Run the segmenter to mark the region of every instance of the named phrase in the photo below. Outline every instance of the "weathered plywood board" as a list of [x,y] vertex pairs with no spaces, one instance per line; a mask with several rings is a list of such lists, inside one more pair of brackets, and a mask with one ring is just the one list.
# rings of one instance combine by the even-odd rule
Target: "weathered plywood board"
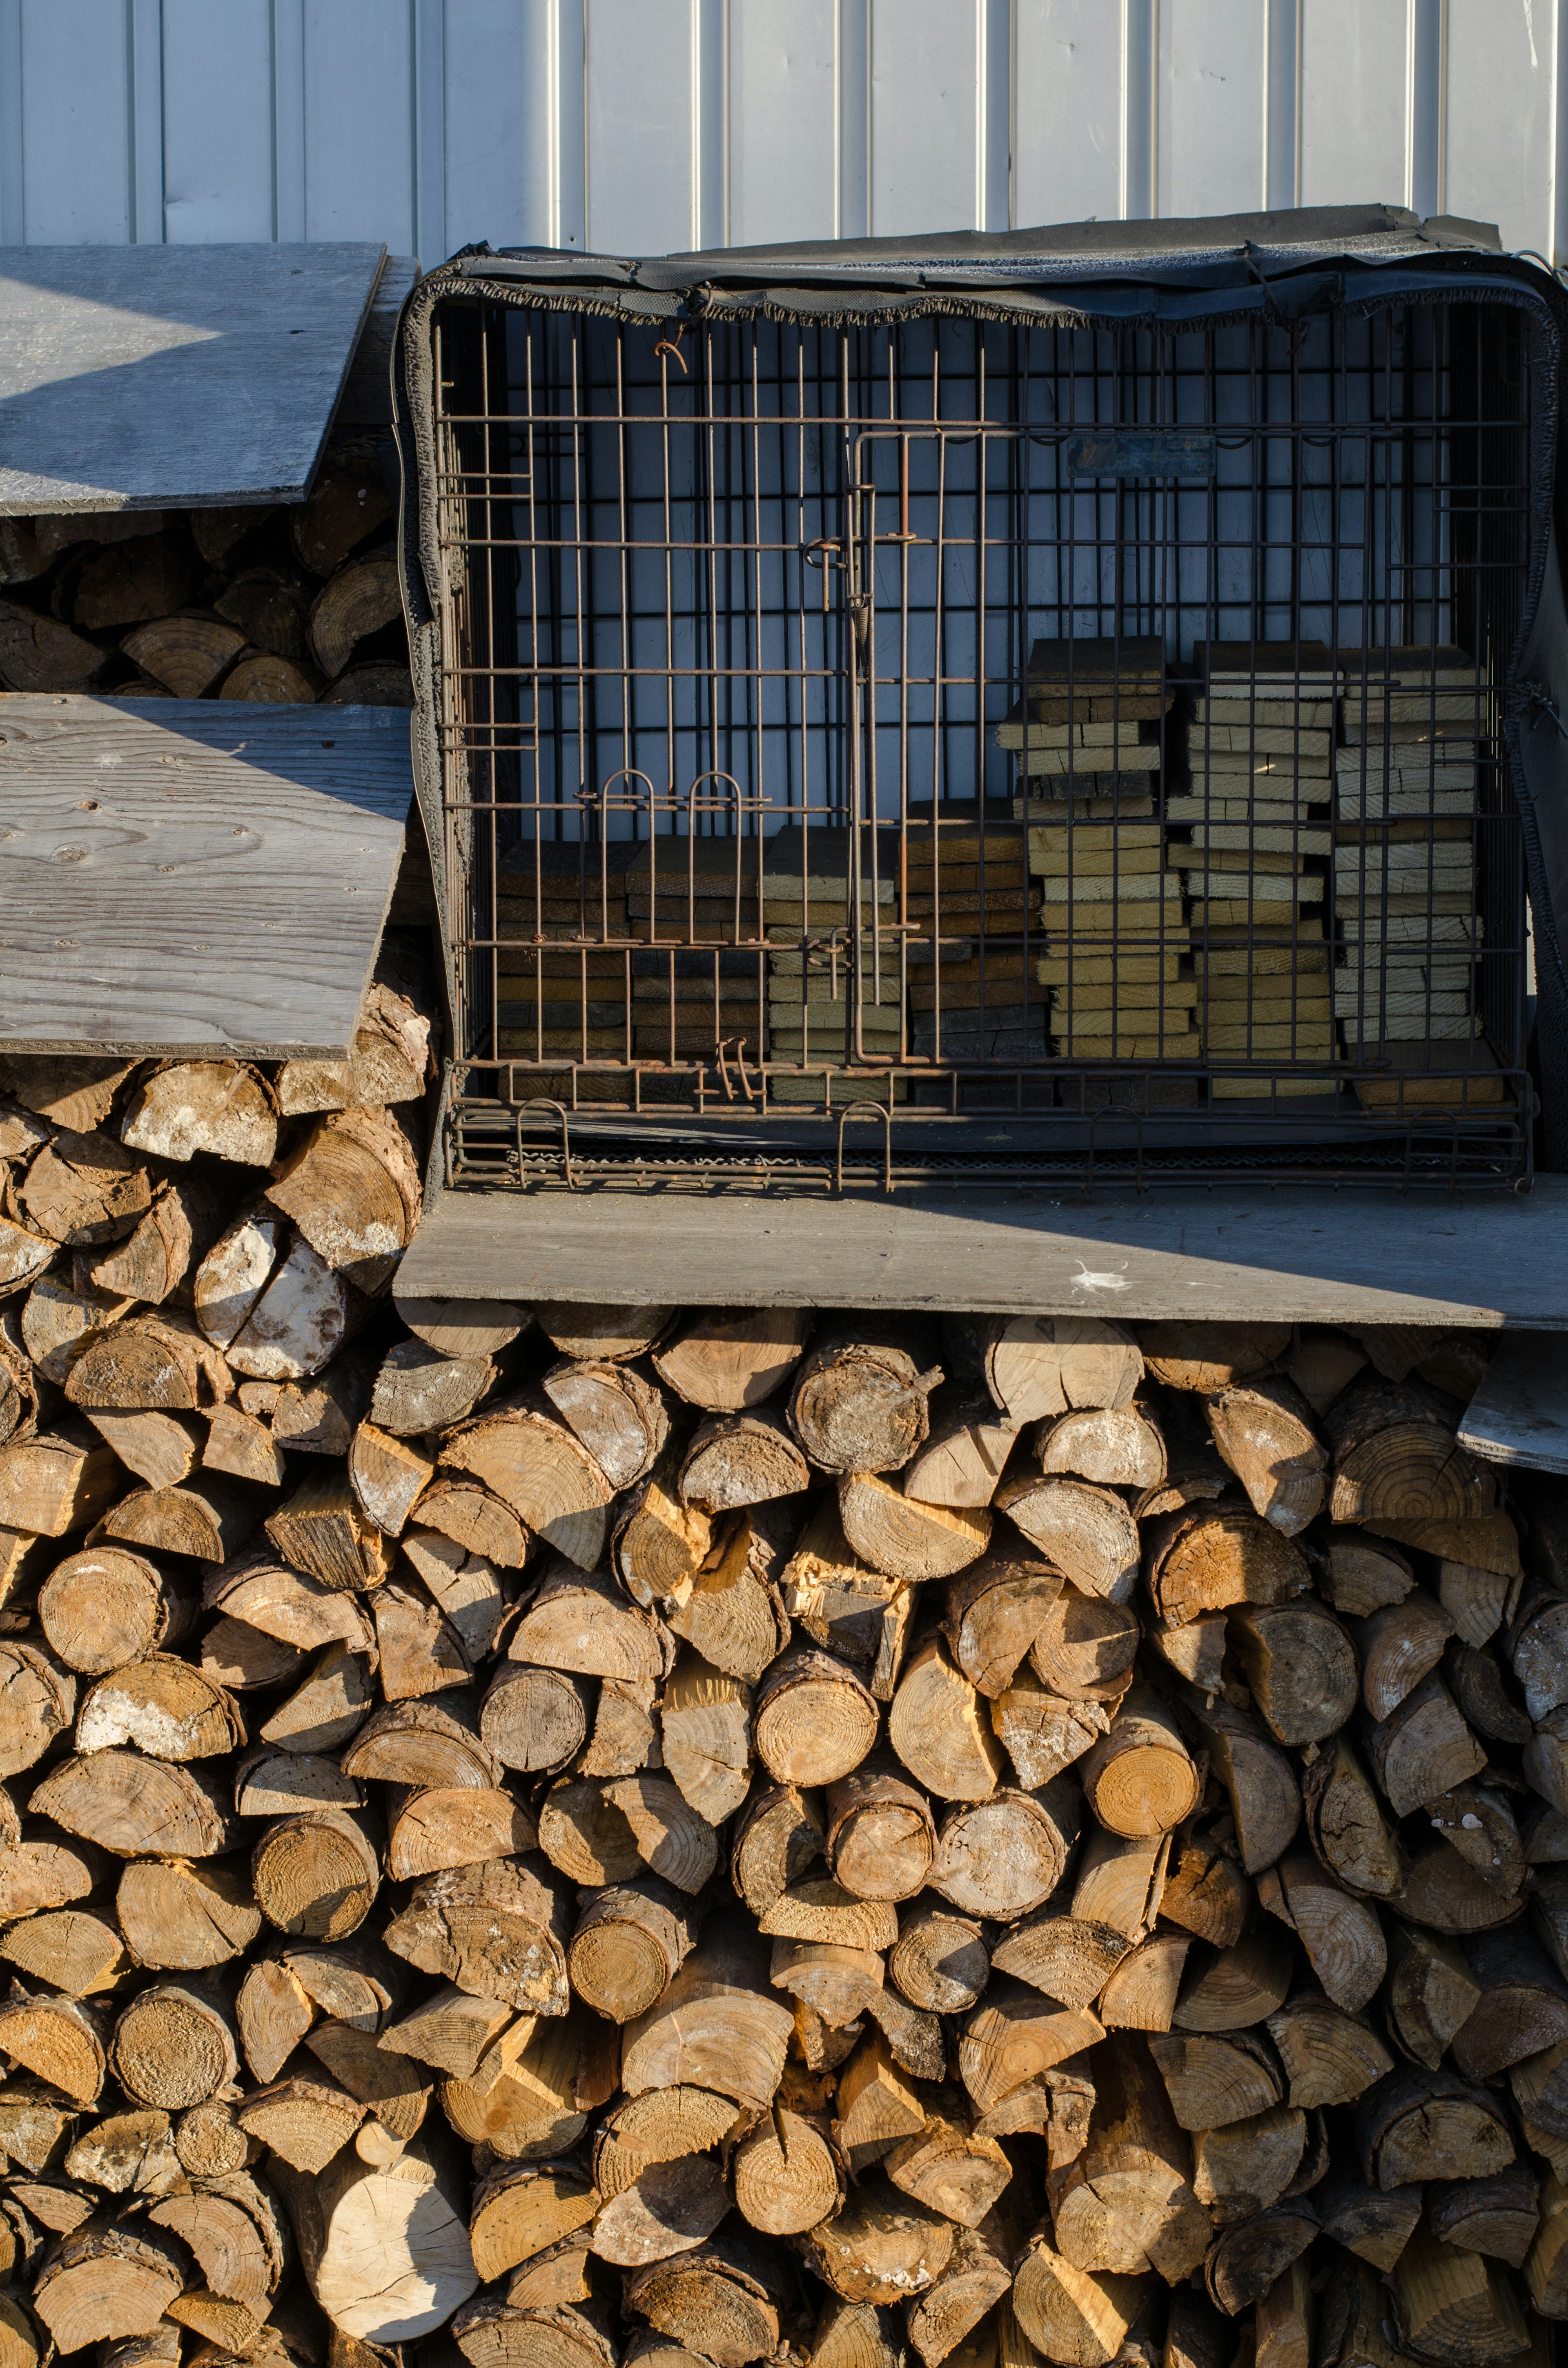
[[1416,1323],[1568,1328],[1568,1178],[1546,1178],[1527,1200],[1501,1194],[1457,1199],[1301,1189],[1109,1192],[1088,1202],[1036,1192],[784,1199],[594,1192],[446,1191],[430,1210],[398,1272],[402,1296],[780,1304],[1235,1320]]
[[309,486],[377,284],[385,249],[370,242],[313,245],[152,245],[0,248],[0,515],[256,504],[301,499]]
[[1536,1335],[1522,1331],[1503,1343],[1465,1415],[1459,1433],[1461,1443],[1478,1457],[1501,1463],[1568,1474],[1568,1342],[1554,1335]]
[[0,1051],[342,1056],[350,1042],[395,882],[412,798],[408,712],[403,710],[13,695],[0,697]]

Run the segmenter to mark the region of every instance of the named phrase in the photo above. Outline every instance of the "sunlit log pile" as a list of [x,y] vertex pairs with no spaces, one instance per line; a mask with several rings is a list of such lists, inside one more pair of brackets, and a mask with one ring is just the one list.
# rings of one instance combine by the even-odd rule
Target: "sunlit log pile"
[[431,1051],[419,994],[384,967],[350,1063],[11,1064],[0,1081],[0,1559],[1,2368],[94,2350],[103,2368],[362,2368],[406,2357],[483,2368],[932,2367],[1475,2368],[1546,2351],[1542,2322],[1568,2310],[1568,1525],[1547,1484],[1503,1486],[1455,1437],[1485,1357],[1478,1334],[975,1318],[932,1324],[827,1313],[393,1301],[395,1270],[418,1213]]

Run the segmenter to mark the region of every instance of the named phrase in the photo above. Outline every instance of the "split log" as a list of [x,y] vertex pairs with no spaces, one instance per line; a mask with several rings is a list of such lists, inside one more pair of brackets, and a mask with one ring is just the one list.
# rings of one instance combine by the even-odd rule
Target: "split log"
[[1360,1736],[1372,1772],[1396,1816],[1403,1816],[1482,1771],[1486,1757],[1467,1728],[1440,1677],[1434,1673],[1423,1679],[1383,1721],[1363,1725]]
[[733,1917],[712,1919],[656,2005],[625,2027],[621,2082],[630,2096],[682,2082],[708,2089],[762,2111],[778,2088],[793,2021],[790,2013],[768,1994],[756,1944]]
[[[1534,2171],[1517,2161],[1510,2169],[1489,2179],[1437,2182],[1427,2196],[1427,2222],[1432,2234],[1442,2242],[1503,2260],[1515,2269],[1522,2268],[1540,2228],[1540,2183]],[[1562,2271],[1553,2282],[1561,2285]]]
[[1420,2219],[1423,2192],[1419,2186],[1385,2192],[1365,2185],[1358,2178],[1332,2179],[1314,2191],[1313,2203],[1321,2226],[1350,2253],[1381,2271],[1391,2271]]
[[1092,1319],[1019,1316],[955,1319],[949,1325],[956,1360],[980,1373],[995,1402],[1017,1425],[1062,1413],[1072,1407],[1122,1406],[1131,1402],[1142,1378],[1143,1361],[1130,1332],[1122,1326]]
[[1466,1942],[1464,1955],[1481,1994],[1470,2016],[1453,2035],[1450,2044],[1454,2063],[1463,2077],[1473,2081],[1490,2080],[1513,2065],[1568,2040],[1568,1985],[1522,1925],[1475,1935]]
[[1490,1515],[1494,1504],[1494,1483],[1489,1472],[1460,1448],[1442,1399],[1417,1383],[1397,1384],[1380,1380],[1360,1383],[1346,1392],[1324,1417],[1324,1430],[1334,1459],[1330,1512],[1335,1521],[1437,1520],[1464,1520]]
[[567,1953],[572,1987],[594,2010],[618,2024],[630,2023],[646,2013],[662,1998],[695,1943],[696,1921],[683,1896],[650,1875],[634,1884],[608,1886],[590,1898],[581,1913]]
[[1291,1349],[1291,1326],[1259,1323],[1176,1322],[1142,1324],[1139,1336],[1152,1373],[1166,1387],[1210,1395],[1261,1375],[1285,1358]]
[[716,1514],[799,1495],[808,1486],[811,1475],[808,1463],[781,1423],[761,1414],[713,1417],[700,1426],[692,1438],[680,1467],[678,1487],[683,1500]]
[[1144,2301],[1147,2282],[1134,2277],[1080,2270],[1051,2248],[1045,2235],[1038,2231],[1030,2240],[1015,2279],[1011,2306],[1025,2335],[1040,2355],[1062,2368],[1107,2368],[1116,2360]]
[[1282,2203],[1218,2233],[1204,2265],[1205,2288],[1218,2307],[1232,2317],[1262,2300],[1310,2245],[1317,2232],[1317,2223],[1305,2199]]
[[1269,1874],[1283,1896],[1283,1909],[1301,1941],[1315,1975],[1331,2000],[1350,2014],[1361,2010],[1377,1992],[1386,1972],[1387,1953],[1375,1907],[1339,1888],[1309,1856],[1296,1854],[1282,1858]]
[[1226,1508],[1216,1510],[1199,1503],[1152,1521],[1144,1556],[1145,1576],[1156,1611],[1172,1625],[1181,1625],[1205,1612],[1246,1604],[1256,1607],[1280,1604],[1309,1590],[1311,1569],[1301,1550],[1284,1534],[1251,1512]]
[[[790,1624],[780,1599],[778,1576],[783,1559],[781,1532],[794,1527],[787,1503],[769,1510],[744,1509],[722,1525],[689,1581],[683,1582],[668,1617],[671,1630],[714,1667],[752,1685],[790,1642]],[[831,1638],[814,1637],[831,1646]]]
[[1022,1669],[991,1705],[992,1728],[1010,1757],[1018,1782],[1026,1791],[1041,1787],[1080,1759],[1108,1728],[1109,1717],[1103,1702],[1066,1700],[1048,1691],[1030,1669]]
[[910,2003],[922,2011],[943,2014],[961,2012],[975,2003],[989,1979],[990,1960],[979,1923],[939,1907],[916,1904],[901,1918],[898,1941],[886,1961],[889,1975]]
[[854,1554],[885,1577],[909,1584],[952,1577],[983,1554],[991,1534],[992,1516],[989,1508],[950,1508],[916,1502],[873,1474],[846,1474],[838,1483],[838,1511],[844,1535]]
[[1071,1700],[1094,1700],[1114,1705],[1123,1697],[1131,1681],[1141,1633],[1138,1616],[1127,1607],[1065,1584],[1046,1607],[1029,1650],[1031,1663],[1043,1686],[1054,1695]]
[[310,2289],[335,2328],[362,2343],[389,2345],[415,2340],[438,2329],[474,2291],[478,2282],[458,2190],[417,2138],[391,2165],[373,2169],[345,2149],[314,2180],[290,2179],[283,2189]]
[[1189,1700],[1183,1713],[1210,1749],[1211,1767],[1229,1796],[1244,1869],[1251,1875],[1274,1863],[1289,1845],[1301,1818],[1301,1796],[1291,1763],[1249,1715],[1217,1699],[1209,1707]]
[[733,2159],[735,2202],[744,2219],[761,2233],[776,2236],[800,2235],[821,2225],[838,2209],[843,2192],[835,2158],[819,2123],[782,2107],[776,2107],[772,2117],[753,2128],[737,2146]]
[[734,1413],[761,1405],[783,1385],[802,1355],[809,1320],[802,1309],[704,1310],[691,1317],[665,1346],[653,1351],[653,1365],[661,1379],[687,1401],[714,1414]]
[[1044,1474],[1073,1474],[1099,1486],[1150,1490],[1166,1480],[1167,1459],[1165,1440],[1149,1407],[1135,1402],[1119,1408],[1074,1409],[1041,1424],[1034,1437],[1034,1450]]
[[1328,1531],[1319,1587],[1340,1614],[1354,1618],[1364,1617],[1403,1600],[1415,1584],[1414,1571],[1404,1556],[1357,1529],[1346,1527]]
[[1004,1692],[1035,1640],[1047,1615],[1062,1590],[1062,1577],[1049,1563],[1000,1543],[993,1545],[978,1561],[947,1583],[943,1630],[958,1668],[979,1692],[993,1700]]
[[1096,2101],[1086,2149],[1052,2185],[1052,2212],[1057,2250],[1079,2270],[1134,2275],[1153,2269],[1175,2285],[1200,2267],[1211,2237],[1210,2219],[1190,2184],[1191,2151],[1174,2118],[1166,2091],[1141,2038],[1126,2033],[1111,2037],[1096,2056]]
[[904,1469],[904,1494],[918,1501],[954,1507],[985,1507],[992,1502],[1019,1433],[1008,1417],[998,1415],[988,1395],[960,1391],[942,1394],[928,1439]]
[[32,2308],[61,2353],[76,2352],[91,2342],[112,2342],[150,2334],[186,2283],[177,2245],[125,2226],[96,2226],[89,2225],[60,2240],[40,2271],[31,2297]]
[[824,2282],[846,2301],[881,2304],[902,2301],[928,2288],[946,2268],[954,2246],[953,2226],[899,2192],[878,2172],[853,2187],[842,2212],[810,2233],[808,2257]]
[[1256,2031],[1222,2035],[1181,2033],[1152,2034],[1147,2043],[1167,2089],[1176,2122],[1188,2131],[1218,2129],[1269,2111],[1285,2101],[1285,2082],[1272,2044]]
[[937,1835],[932,1815],[924,1796],[885,1765],[879,1767],[867,1762],[828,1789],[826,1839],[828,1859],[835,1880],[857,1897],[897,1902],[915,1896],[928,1881],[937,1854]]
[[1020,1474],[999,1487],[994,1502],[1062,1575],[1083,1593],[1123,1604],[1130,1599],[1137,1580],[1140,1558],[1137,1527],[1124,1501],[1111,1490],[1074,1479]]
[[1507,2168],[1516,2156],[1504,2111],[1486,2090],[1466,2082],[1456,2074],[1409,2066],[1395,2071],[1363,2096],[1356,2111],[1356,2134],[1366,2178],[1386,2191],[1437,2178],[1486,2178]]
[[1288,2106],[1280,2106],[1220,2129],[1196,2134],[1193,2139],[1193,2191],[1199,2201],[1210,2208],[1217,2226],[1265,2211],[1285,2195],[1296,2179],[1303,2158],[1307,2129],[1305,2112]]
[[1398,1833],[1384,1816],[1382,1802],[1345,1735],[1340,1733],[1305,1772],[1303,1796],[1309,1839],[1325,1867],[1348,1891],[1374,1898],[1395,1899],[1408,1881],[1409,1866]]
[[1221,1458],[1241,1482],[1256,1512],[1290,1537],[1301,1533],[1324,1507],[1328,1457],[1312,1427],[1312,1409],[1288,1380],[1275,1379],[1231,1386],[1210,1399],[1205,1409],[1211,1436]]
[[1238,1862],[1211,1835],[1194,1832],[1172,1838],[1176,1841],[1158,1905],[1166,1918],[1221,1950],[1232,1948],[1240,1938],[1255,1904],[1252,1887]]
[[1003,1755],[974,1687],[952,1659],[941,1636],[932,1635],[916,1651],[907,1664],[889,1712],[888,1739],[907,1770],[928,1790],[948,1800],[979,1801],[990,1796],[1004,1770]]
[[1441,2244],[1429,2229],[1418,2225],[1391,2271],[1394,2315],[1402,2349],[1418,2360],[1446,2368],[1471,2368],[1471,2363],[1504,2360],[1529,2349],[1529,2335],[1513,2285],[1483,2256]]
[[1385,1720],[1426,1676],[1437,1668],[1453,1630],[1453,1622],[1436,1601],[1423,1590],[1416,1588],[1397,1603],[1374,1611],[1361,1624],[1357,1638],[1362,1664],[1361,1698],[1371,1719]]
[[1018,1985],[994,1980],[985,1998],[966,2020],[959,2051],[959,2074],[977,2111],[983,2114],[1020,2089],[1037,2083],[1042,2074],[1105,2037],[1103,2027],[1088,2009],[1063,2009]]
[[608,1508],[614,1491],[593,1458],[572,1431],[535,1407],[520,1406],[483,1414],[455,1435],[441,1452],[441,1467],[469,1473],[516,1514],[526,1528],[583,1570],[594,1570],[602,1558],[608,1530]]
[[1282,1932],[1273,1923],[1260,1924],[1233,1944],[1206,1956],[1188,1977],[1174,2020],[1180,2030],[1212,2032],[1245,2029],[1266,2021],[1283,2004],[1290,1988],[1296,1954]]
[[1314,1602],[1299,1600],[1271,1607],[1239,1606],[1228,1622],[1230,1637],[1259,1711],[1278,1741],[1290,1745],[1322,1742],[1346,1723],[1356,1705],[1358,1676],[1356,1651],[1339,1622]]
[[545,1878],[545,1868],[524,1859],[500,1858],[442,1871],[417,1884],[406,1907],[387,1924],[384,1944],[399,1957],[468,1993],[506,2002],[524,2013],[563,2016],[569,2009],[567,1938],[572,1916],[562,1888]]
[[509,1658],[582,1676],[609,1678],[634,1683],[660,1679],[668,1668],[667,1644],[658,1622],[631,1605],[610,1581],[586,1575],[559,1561],[550,1567],[507,1643]]
[[1392,2068],[1392,2057],[1364,2020],[1305,1991],[1264,2018],[1289,2079],[1289,2103],[1308,2110],[1353,2102]]

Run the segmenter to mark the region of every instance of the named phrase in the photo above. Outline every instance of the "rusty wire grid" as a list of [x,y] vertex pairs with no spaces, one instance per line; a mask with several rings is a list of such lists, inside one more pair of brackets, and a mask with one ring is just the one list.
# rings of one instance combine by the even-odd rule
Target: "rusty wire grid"
[[733,1183],[1335,1175],[1407,1183],[1517,1184],[1529,1173],[1526,933],[1521,838],[1502,748],[1503,688],[1524,598],[1538,438],[1527,327],[1507,305],[1413,303],[1173,332],[1017,326],[950,313],[896,325],[688,323],[676,334],[585,313],[451,299],[437,311],[437,513],[444,597],[439,718],[449,936],[458,989],[450,1180]]

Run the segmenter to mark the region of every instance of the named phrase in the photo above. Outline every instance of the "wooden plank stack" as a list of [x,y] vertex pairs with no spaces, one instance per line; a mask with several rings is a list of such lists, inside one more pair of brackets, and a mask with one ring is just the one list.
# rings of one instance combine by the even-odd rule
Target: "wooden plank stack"
[[385,438],[349,435],[334,441],[309,499],[296,505],[179,511],[79,512],[0,519],[0,689],[33,692],[103,691],[116,696],[412,706],[413,693],[393,544],[393,506],[380,460]]
[[1029,866],[1028,828],[1008,811],[983,814],[972,800],[915,808],[909,837],[906,910],[914,929],[910,958],[913,1044],[917,1054],[944,1061],[1042,1061],[1048,1053],[1047,1000],[1029,973],[1040,942],[1041,889]]
[[1204,1053],[1218,1064],[1256,1062],[1273,1075],[1215,1074],[1209,1088],[1214,1100],[1325,1094],[1332,1087],[1326,1078],[1279,1076],[1279,1064],[1332,1062],[1335,1053],[1323,912],[1330,830],[1335,674],[1323,644],[1216,644],[1199,647],[1200,683],[1188,729],[1189,787],[1166,798],[1167,818],[1189,827],[1189,843],[1173,851],[1192,896],[1193,941]]
[[[1340,945],[1334,979],[1335,1008],[1350,1058],[1403,1053],[1406,1063],[1445,1064],[1480,1035],[1472,989],[1483,924],[1475,901],[1476,752],[1487,691],[1470,655],[1448,647],[1343,652],[1345,745],[1335,753],[1336,801],[1334,865]],[[1406,1097],[1432,1098],[1440,1081],[1424,1087],[1414,1074],[1406,1079]]]
[[[897,938],[886,929],[895,914],[896,833],[859,830],[858,882],[852,879],[853,849],[847,828],[790,825],[768,839],[763,880],[766,934],[772,949],[767,958],[767,1042],[769,1058],[819,1073],[771,1079],[769,1096],[779,1103],[814,1103],[823,1098],[822,1070],[857,1064],[854,972],[859,974],[859,1058],[892,1062],[902,1053],[902,978]],[[887,1085],[874,1079],[833,1084],[834,1099],[887,1099]]]
[[1170,705],[1162,643],[1152,639],[1037,642],[1029,661],[1025,722],[1015,715],[998,730],[999,744],[1018,748],[1021,786],[1015,810],[1028,823],[1028,865],[1041,884],[1043,944],[1035,976],[1050,989],[1052,1048],[1073,1060],[1180,1060],[1199,1053],[1181,879],[1170,861],[1156,806],[1165,716]]
[[1471,1461],[1455,1429],[1485,1361],[1473,1334],[979,1317],[928,1323],[829,1313],[391,1301],[413,1217],[427,1025],[388,970],[348,1064],[10,1064],[0,1110],[0,2360],[22,2368],[87,2351],[108,2368],[392,2368],[419,2357],[486,2368],[744,2368],[754,2360],[839,2368],[1481,2368],[1546,2354],[1541,2322],[1568,2309],[1568,1510]]

